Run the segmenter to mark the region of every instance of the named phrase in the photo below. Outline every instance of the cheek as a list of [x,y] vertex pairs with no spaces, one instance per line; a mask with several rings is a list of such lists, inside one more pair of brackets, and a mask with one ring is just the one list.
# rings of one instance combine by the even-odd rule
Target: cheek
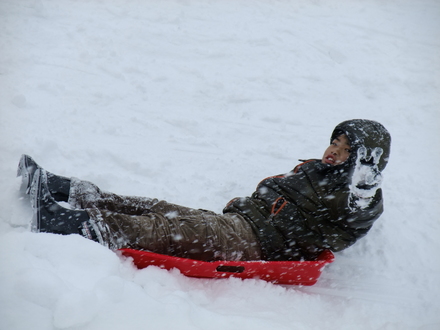
[[341,160],[345,162],[348,158],[349,158],[350,154],[351,153],[345,152],[342,154],[342,159],[344,160]]

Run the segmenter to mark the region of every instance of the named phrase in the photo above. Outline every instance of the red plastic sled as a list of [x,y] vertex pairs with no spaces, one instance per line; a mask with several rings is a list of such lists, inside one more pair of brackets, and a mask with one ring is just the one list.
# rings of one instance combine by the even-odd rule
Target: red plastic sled
[[179,269],[181,273],[189,277],[206,278],[222,278],[235,277],[244,279],[257,278],[278,284],[299,285],[312,285],[316,283],[324,267],[335,260],[332,252],[328,250],[323,251],[316,261],[249,261],[245,262],[235,261],[222,261],[208,262],[190,259],[169,256],[150,252],[131,249],[121,249],[120,252],[124,256],[133,258],[134,264],[140,269],[153,265],[168,270],[175,268]]

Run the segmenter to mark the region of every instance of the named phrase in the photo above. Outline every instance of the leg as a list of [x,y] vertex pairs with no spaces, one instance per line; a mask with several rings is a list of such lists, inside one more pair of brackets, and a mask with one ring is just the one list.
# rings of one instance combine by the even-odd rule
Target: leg
[[[178,218],[179,224],[179,234],[183,238],[175,244],[177,253],[185,257],[209,261],[222,260],[238,261],[261,260],[261,250],[257,239],[250,225],[244,218],[237,214],[229,214],[221,215],[209,212],[203,212],[198,215]],[[201,258],[198,257],[201,252]],[[201,259],[208,257],[210,259]]]
[[164,214],[166,217],[171,218],[175,217],[196,216],[202,214],[206,215],[208,214],[215,215],[216,213],[207,210],[195,209],[171,203],[162,200],[159,201],[150,208],[150,212]]
[[93,209],[95,208],[128,215],[141,215],[150,212],[149,209],[158,202],[158,200],[149,198],[132,196],[123,196],[108,192],[103,191],[94,184],[90,182],[72,178],[70,188],[68,203],[74,207],[80,209]]
[[234,214],[219,215],[211,212],[190,209],[192,214],[187,216],[177,216],[173,214],[151,213],[140,216],[131,216],[94,209],[87,209],[91,217],[99,222],[103,223],[108,230],[103,236],[112,243],[112,249],[131,248],[150,251],[162,254],[205,261],[224,260],[261,260],[261,252],[259,244],[249,224],[241,216]]
[[[133,215],[140,215],[146,212],[149,212],[149,208],[158,202],[158,200],[149,198],[128,196],[122,196],[100,190],[97,186],[89,182],[80,180],[75,178],[71,179],[64,177],[45,171],[47,179],[46,184],[50,193],[55,201],[61,201],[68,202],[74,207],[80,209],[95,207],[121,213]],[[20,189],[26,194],[29,194],[31,184],[36,170],[42,169],[29,155],[22,155],[18,167],[17,176],[22,176],[22,184]]]

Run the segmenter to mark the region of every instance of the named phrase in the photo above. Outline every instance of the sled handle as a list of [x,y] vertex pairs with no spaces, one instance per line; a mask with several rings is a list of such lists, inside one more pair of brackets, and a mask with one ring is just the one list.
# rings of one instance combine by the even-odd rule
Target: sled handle
[[246,267],[240,266],[233,266],[223,265],[219,265],[216,269],[216,271],[221,272],[239,273],[240,273],[244,272],[245,268]]

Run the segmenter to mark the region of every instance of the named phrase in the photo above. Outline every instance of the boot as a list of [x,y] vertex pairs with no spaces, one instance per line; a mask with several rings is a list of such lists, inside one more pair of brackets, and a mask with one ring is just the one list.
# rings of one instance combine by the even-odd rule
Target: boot
[[56,202],[49,190],[48,185],[47,174],[45,169],[37,168],[33,176],[33,180],[30,189],[31,203],[34,210],[34,216],[32,226],[32,232],[45,232],[65,235],[74,234],[78,234],[90,239],[98,242],[99,231],[96,225],[92,225],[88,213],[84,210],[73,210],[65,208]]
[[[67,202],[69,197],[70,185],[70,179],[65,177],[59,176],[46,171],[47,175],[47,185],[52,196],[56,201],[63,201]],[[30,187],[36,170],[41,168],[30,156],[26,155],[22,155],[18,167],[17,172],[17,176],[22,176],[22,181],[20,189],[24,194],[29,194]]]
[[53,198],[57,201],[61,201],[68,202],[69,197],[70,187],[71,180],[68,178],[56,175],[46,171],[47,175],[47,185],[50,192]]

